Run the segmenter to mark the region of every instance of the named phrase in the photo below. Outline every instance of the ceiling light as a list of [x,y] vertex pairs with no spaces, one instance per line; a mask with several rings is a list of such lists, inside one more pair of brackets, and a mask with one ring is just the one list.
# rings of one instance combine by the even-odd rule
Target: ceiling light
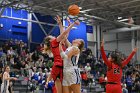
[[82,9],[82,7],[79,7],[79,9]]
[[122,17],[118,17],[118,19],[122,19]]
[[85,9],[87,10],[82,10],[86,12],[93,10],[94,9]]
[[80,11],[80,13],[87,13],[84,11]]
[[81,10],[80,13],[85,13],[94,9],[87,9],[85,10]]
[[120,22],[128,21],[128,19],[120,19],[122,20],[117,20]]

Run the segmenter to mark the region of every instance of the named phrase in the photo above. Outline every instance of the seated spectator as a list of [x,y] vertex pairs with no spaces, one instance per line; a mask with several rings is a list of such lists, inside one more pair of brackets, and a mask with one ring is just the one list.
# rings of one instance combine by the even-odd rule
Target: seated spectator
[[136,81],[135,84],[134,88],[136,93],[140,93],[140,81]]
[[[51,93],[49,92],[53,93],[57,93],[56,90],[56,89],[54,85],[54,81],[52,80],[48,82],[48,86],[46,87],[45,85],[45,93]],[[45,83],[44,81],[43,85],[47,84]]]
[[13,56],[15,55],[15,53],[12,47],[10,47],[10,48],[7,52],[8,55]]
[[88,85],[88,80],[86,71],[82,71],[81,74],[82,81],[85,87],[86,86]]
[[46,77],[42,74],[44,73],[39,73],[38,80],[38,84],[41,85],[42,85],[45,78]]
[[126,83],[128,91],[130,93],[132,92],[133,81],[132,80],[131,75],[127,75],[129,76],[126,78]]
[[0,46],[0,56],[1,58],[3,54],[3,50]]
[[106,81],[103,73],[100,78],[99,76],[99,82],[101,85],[105,85],[106,83]]
[[126,84],[124,84],[123,83],[122,88],[123,93],[128,93],[128,91],[126,87]]
[[85,69],[88,73],[89,72],[91,71],[91,67],[89,63],[87,63],[86,67],[85,65]]
[[38,81],[38,74],[36,73],[32,76],[32,80],[34,80]]

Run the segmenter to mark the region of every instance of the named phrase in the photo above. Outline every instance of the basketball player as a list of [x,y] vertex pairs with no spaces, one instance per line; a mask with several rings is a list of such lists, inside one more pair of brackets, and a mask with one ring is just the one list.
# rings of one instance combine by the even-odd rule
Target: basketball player
[[110,56],[108,60],[104,51],[104,39],[101,44],[101,54],[104,61],[108,68],[107,73],[107,82],[106,89],[106,93],[122,93],[121,82],[122,74],[122,70],[124,67],[124,66],[128,64],[136,52],[137,50],[137,48],[134,48],[130,55],[129,54],[128,58],[123,61],[121,59],[119,56],[121,56],[117,53],[113,52],[110,54]]
[[2,81],[1,88],[1,93],[12,93],[12,91],[10,85],[10,80],[17,80],[17,78],[12,77],[11,78],[9,73],[10,71],[10,67],[6,65],[4,68],[4,72],[2,74],[2,79],[1,77]]
[[76,39],[72,41],[72,45],[66,49],[65,53],[62,48],[62,44],[60,42],[59,47],[61,56],[63,59],[63,83],[62,81],[63,89],[63,93],[71,93],[73,90],[73,93],[81,93],[81,87],[80,82],[81,84],[80,72],[78,68],[78,64],[76,63],[78,63],[80,51],[83,49],[84,45],[84,41],[81,39]]
[[[47,85],[49,81],[53,78],[54,82],[55,80],[55,84],[57,92],[58,93],[62,93],[62,83],[61,85],[63,74],[63,63],[60,55],[59,48],[59,42],[69,33],[71,28],[76,24],[78,25],[79,23],[79,21],[76,21],[72,23],[68,26],[70,27],[67,27],[65,31],[64,31],[57,37],[52,36],[50,35],[45,38],[45,43],[47,47],[47,50],[51,49],[50,50],[52,51],[54,58],[54,63],[52,69],[51,74],[47,79],[46,85]],[[59,25],[63,24],[59,21],[61,21],[60,18],[59,19],[57,15],[57,19],[60,23]],[[61,31],[64,29],[60,28],[60,32]],[[65,48],[63,45],[63,49],[65,50]]]

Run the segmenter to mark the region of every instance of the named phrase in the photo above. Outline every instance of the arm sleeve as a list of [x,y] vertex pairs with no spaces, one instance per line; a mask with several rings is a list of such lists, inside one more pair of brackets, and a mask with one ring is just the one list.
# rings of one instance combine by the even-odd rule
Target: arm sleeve
[[104,47],[101,47],[101,54],[102,58],[107,66],[110,68],[111,68],[111,62],[109,62],[106,56],[104,49]]
[[69,57],[64,53],[66,52],[61,52],[60,54],[62,58],[62,59],[67,58]]
[[123,67],[128,64],[136,52],[132,51],[131,54],[127,57],[128,58],[124,60],[122,64],[122,68]]

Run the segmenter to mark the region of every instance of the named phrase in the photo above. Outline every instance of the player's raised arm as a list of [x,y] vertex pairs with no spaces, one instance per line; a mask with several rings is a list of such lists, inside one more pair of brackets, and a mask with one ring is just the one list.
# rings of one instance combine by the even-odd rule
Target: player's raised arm
[[68,28],[57,37],[57,42],[59,42],[69,33],[71,29],[75,24],[79,25],[79,21],[78,20],[76,21],[72,23],[71,23],[69,27],[66,27]]
[[59,24],[60,34],[64,31],[64,28],[62,24],[61,18],[58,14],[55,18],[55,21],[56,19],[58,26]]
[[138,48],[134,48],[133,50],[127,58],[128,59],[126,59],[123,61],[122,66],[123,67],[128,64],[136,52],[137,52]]
[[101,48],[100,49],[102,58],[107,66],[110,68],[111,68],[111,62],[109,62],[106,56],[106,54],[104,50],[104,38],[101,43]]

